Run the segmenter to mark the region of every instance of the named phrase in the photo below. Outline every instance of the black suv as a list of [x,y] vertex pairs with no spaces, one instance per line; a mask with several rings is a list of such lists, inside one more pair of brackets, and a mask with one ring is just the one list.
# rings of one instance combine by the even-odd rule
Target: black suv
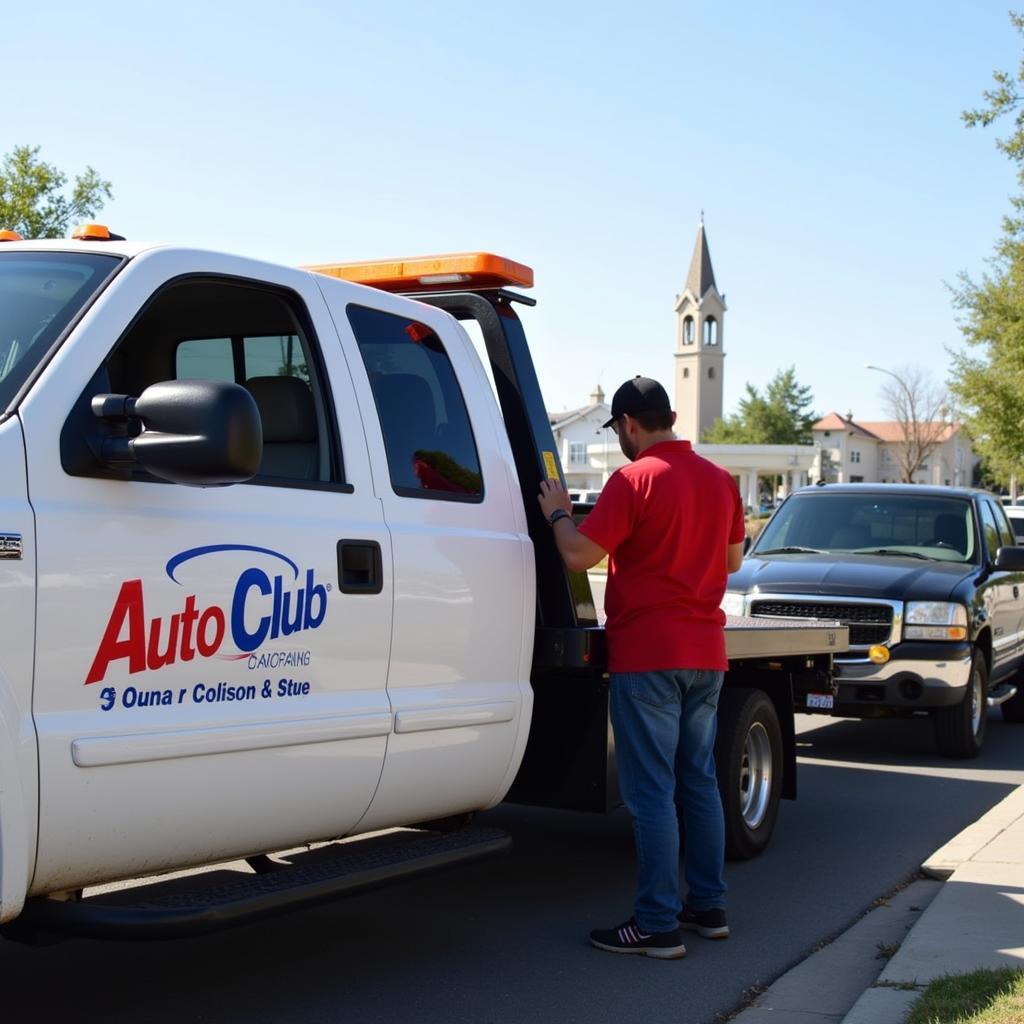
[[[799,490],[786,499],[758,537],[739,571],[730,576],[723,608],[729,613],[768,617],[808,617],[842,622],[850,627],[850,652],[835,658],[839,689],[832,699],[833,715],[863,717],[928,713],[934,717],[937,744],[942,755],[976,757],[983,743],[987,706],[999,704],[1006,721],[1024,722],[1024,682],[1017,685],[1024,659],[1024,549],[1018,547],[999,500],[987,492],[970,489],[886,484],[818,485]],[[828,706],[829,695],[818,695],[815,707]]]

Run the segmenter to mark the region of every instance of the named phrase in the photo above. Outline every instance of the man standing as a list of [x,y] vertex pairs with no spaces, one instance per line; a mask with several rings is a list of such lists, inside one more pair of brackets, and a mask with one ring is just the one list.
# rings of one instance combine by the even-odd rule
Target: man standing
[[[663,386],[639,375],[621,386],[613,396],[611,425],[630,464],[612,474],[591,513],[577,530],[571,515],[571,502],[561,481],[542,481],[539,502],[552,527],[558,548],[569,570],[583,571],[610,555],[605,602],[610,678],[610,705],[621,793],[633,819],[638,865],[638,886],[633,917],[620,927],[591,931],[590,943],[604,950],[670,959],[685,956],[681,927],[711,938],[726,938],[724,863],[724,822],[713,757],[718,699],[727,665],[721,605],[728,573],[740,568],[745,531],[743,509],[736,485],[725,471],[694,453],[689,441],[677,441],[671,431],[676,419]],[[679,884],[679,813],[686,828],[686,904],[681,903]]]

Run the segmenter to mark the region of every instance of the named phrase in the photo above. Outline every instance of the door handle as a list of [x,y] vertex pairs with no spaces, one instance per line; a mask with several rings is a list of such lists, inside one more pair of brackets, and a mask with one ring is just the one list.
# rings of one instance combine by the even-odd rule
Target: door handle
[[379,543],[371,540],[340,540],[337,545],[339,590],[343,593],[354,594],[379,594],[383,587],[382,557]]
[[1013,596],[1016,600],[1019,596],[1019,586],[1014,584],[1013,589]]

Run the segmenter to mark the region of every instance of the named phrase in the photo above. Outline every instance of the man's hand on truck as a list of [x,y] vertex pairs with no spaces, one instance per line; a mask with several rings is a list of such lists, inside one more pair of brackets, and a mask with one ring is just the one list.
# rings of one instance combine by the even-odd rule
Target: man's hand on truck
[[607,551],[579,532],[572,517],[572,502],[565,487],[560,480],[545,479],[540,482],[539,504],[543,513],[553,530],[557,547],[568,569],[575,572],[586,571],[607,556]]

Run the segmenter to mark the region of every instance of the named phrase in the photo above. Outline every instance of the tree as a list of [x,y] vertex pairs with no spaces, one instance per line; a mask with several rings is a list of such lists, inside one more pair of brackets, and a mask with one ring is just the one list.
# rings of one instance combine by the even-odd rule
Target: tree
[[954,301],[964,315],[960,325],[968,344],[982,352],[979,357],[961,352],[952,354],[954,374],[950,384],[951,390],[967,411],[965,423],[978,453],[983,457],[991,472],[1004,484],[1024,471],[1024,257],[1007,258],[977,285],[963,275]]
[[725,419],[720,419],[706,432],[702,440],[708,443],[733,444],[812,444],[812,427],[818,416],[809,410],[813,401],[809,386],[801,386],[796,379],[794,366],[784,370],[780,370],[768,384],[763,395],[751,384],[747,382],[745,398],[740,399],[738,413]]
[[112,196],[111,183],[101,178],[90,165],[83,174],[75,177],[70,197],[62,192],[68,180],[65,173],[38,158],[40,147],[18,146],[5,156],[0,167],[0,229],[13,229],[26,238],[50,238],[66,236],[70,222],[92,218]]
[[947,437],[950,429],[950,398],[945,388],[935,385],[927,371],[919,367],[907,366],[894,371],[882,370],[893,379],[884,385],[882,391],[883,403],[887,413],[900,426],[900,438],[896,443],[896,457],[903,483],[912,483],[915,475]]
[[[960,311],[960,326],[966,341],[978,354],[952,352],[953,372],[949,387],[966,412],[965,424],[979,454],[1003,483],[1024,470],[1024,192],[1011,198],[1012,213],[1003,218],[1002,233],[990,263],[990,270],[977,283],[966,274],[959,275],[959,286],[953,289],[955,307]],[[986,127],[1008,114],[1015,114],[1012,133],[995,143],[1017,166],[1018,183],[1024,191],[1024,109],[1019,89],[1024,85],[1024,60],[1014,76],[1004,71],[994,72],[995,88],[982,93],[987,105],[961,114],[967,127]],[[1024,36],[1024,15],[1010,12],[1010,20],[1016,31]]]

